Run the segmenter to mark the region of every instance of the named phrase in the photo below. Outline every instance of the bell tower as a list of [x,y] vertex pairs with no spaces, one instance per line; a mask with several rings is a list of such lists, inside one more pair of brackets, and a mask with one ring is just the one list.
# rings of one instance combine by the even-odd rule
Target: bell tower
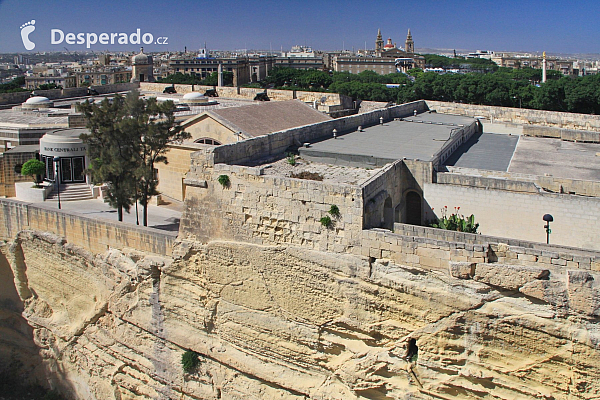
[[405,44],[405,51],[408,53],[414,53],[414,42],[411,33],[410,29],[408,29],[408,32]]
[[381,53],[383,50],[384,41],[383,40],[380,29],[379,28],[377,38],[375,44],[375,49],[376,53]]

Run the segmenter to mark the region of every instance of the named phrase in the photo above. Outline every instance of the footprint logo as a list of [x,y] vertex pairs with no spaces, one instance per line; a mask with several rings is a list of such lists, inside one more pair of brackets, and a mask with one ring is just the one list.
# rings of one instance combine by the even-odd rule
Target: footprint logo
[[24,24],[20,27],[21,31],[21,35],[24,47],[28,50],[33,50],[35,47],[35,43],[29,40],[29,36],[35,29],[35,20],[31,20],[31,21]]

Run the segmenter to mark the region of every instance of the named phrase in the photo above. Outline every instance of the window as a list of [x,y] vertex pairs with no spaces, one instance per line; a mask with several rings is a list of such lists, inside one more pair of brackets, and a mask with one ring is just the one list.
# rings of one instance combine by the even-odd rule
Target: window
[[218,141],[211,138],[201,138],[196,140],[195,139],[195,143],[212,145],[216,145],[217,146],[222,144]]

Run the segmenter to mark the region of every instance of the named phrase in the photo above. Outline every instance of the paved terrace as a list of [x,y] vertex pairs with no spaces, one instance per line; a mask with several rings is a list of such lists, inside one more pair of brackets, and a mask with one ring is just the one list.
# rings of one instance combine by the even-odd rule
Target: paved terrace
[[300,154],[314,159],[319,158],[328,159],[328,162],[335,163],[340,155],[344,155],[346,159],[364,160],[378,158],[388,162],[404,158],[430,161],[450,137],[452,131],[474,123],[474,118],[434,113],[423,113],[416,116],[387,122],[381,125],[377,125],[365,128],[363,132],[357,131],[340,136],[336,139],[330,139],[312,144],[310,148],[300,148]]

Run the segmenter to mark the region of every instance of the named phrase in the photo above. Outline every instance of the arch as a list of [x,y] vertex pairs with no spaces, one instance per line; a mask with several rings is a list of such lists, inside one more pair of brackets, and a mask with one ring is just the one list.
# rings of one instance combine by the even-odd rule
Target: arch
[[385,229],[393,230],[394,218],[394,209],[392,205],[392,200],[390,196],[388,196],[385,201],[384,203],[383,218],[383,226],[381,226]]
[[420,195],[415,191],[409,191],[406,195],[406,223],[414,225],[422,225],[422,200]]
[[218,146],[222,144],[218,141],[214,139],[206,137],[205,137],[195,140],[194,143],[213,145],[214,145]]

